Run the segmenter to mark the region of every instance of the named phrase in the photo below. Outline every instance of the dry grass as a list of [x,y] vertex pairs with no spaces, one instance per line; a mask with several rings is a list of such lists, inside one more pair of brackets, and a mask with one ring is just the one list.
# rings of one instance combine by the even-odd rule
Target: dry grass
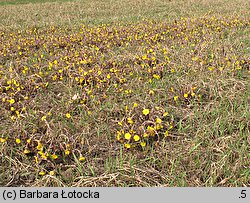
[[97,24],[102,22],[106,23],[124,21],[128,22],[140,20],[144,18],[158,19],[166,21],[170,21],[182,17],[198,17],[206,15],[221,16],[229,16],[234,15],[249,16],[250,5],[248,1],[238,0],[234,1],[216,0],[182,0],[178,1],[146,0],[128,0],[118,1],[114,0],[104,1],[92,0],[94,1],[73,1],[61,3],[62,2],[47,2],[43,3],[18,5],[8,5],[0,7],[1,18],[0,19],[0,25],[5,28],[24,28],[32,26],[38,26],[59,25],[61,24],[71,26],[78,25],[85,23]]
[[231,1],[194,1],[127,0],[123,1],[91,1],[51,2],[18,5],[10,4],[0,6],[0,170],[0,185],[5,186],[239,186],[249,186],[250,166],[249,152],[250,88],[249,84],[250,48],[249,36],[250,30],[249,3],[243,0]]

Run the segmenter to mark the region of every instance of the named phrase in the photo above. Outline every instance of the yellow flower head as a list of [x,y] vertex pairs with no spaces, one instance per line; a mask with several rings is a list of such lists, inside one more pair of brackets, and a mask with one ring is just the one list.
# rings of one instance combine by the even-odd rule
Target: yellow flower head
[[34,156],[35,163],[38,163],[39,161],[37,156]]
[[128,117],[130,118],[127,118],[127,122],[130,124],[131,124],[135,123],[133,122],[132,118]]
[[149,90],[149,94],[152,95],[154,94],[154,91],[153,90]]
[[134,108],[138,106],[137,102],[136,104],[135,102],[133,105]]
[[70,151],[69,150],[65,150],[65,155],[69,155],[70,153]]
[[10,104],[14,104],[15,102],[15,100],[14,99],[10,99],[9,102]]
[[149,132],[153,132],[154,130],[154,128],[150,126],[147,126],[148,133]]
[[127,149],[131,148],[131,145],[129,143],[125,143],[124,145],[126,149],[127,147]]
[[47,173],[43,171],[39,172],[40,177],[41,176],[43,176]]
[[52,153],[51,158],[55,160],[56,159],[59,157],[55,154],[53,154]]
[[121,139],[121,137],[119,133],[118,135],[116,135],[117,142],[118,141],[122,140]]
[[38,144],[36,148],[38,149],[36,150],[42,151],[43,146],[41,142],[39,141],[37,141]]
[[136,134],[133,138],[135,142],[136,140],[136,142],[140,140],[140,137],[137,135]]
[[45,154],[41,151],[39,151],[38,154],[40,154],[40,155],[43,160],[47,160],[47,154]]
[[51,171],[49,172],[50,176],[54,176],[55,172],[53,171]]
[[68,118],[72,118],[71,117],[70,113],[66,113],[66,117]]
[[166,113],[163,113],[163,117],[164,117],[168,116],[168,112],[164,112]]
[[25,149],[23,153],[25,154],[29,154],[31,152],[29,151],[31,150]]
[[158,123],[158,124],[162,123],[162,120],[160,118],[156,118],[156,123]]
[[15,142],[18,144],[22,143],[20,142],[22,141],[18,138],[16,138]]
[[131,134],[129,133],[125,133],[125,139],[130,140],[131,138]]
[[8,140],[4,138],[0,138],[0,143],[3,143],[7,141]]
[[166,138],[169,134],[167,129],[164,134],[164,135]]
[[155,126],[156,130],[159,130],[163,128],[163,125],[159,124],[158,124]]
[[160,80],[160,75],[154,74],[153,73],[153,77],[158,80],[159,78]]
[[146,145],[146,142],[142,142],[139,144],[143,147],[147,146]]
[[81,156],[79,157],[79,161],[85,161],[87,159],[85,157]]
[[145,109],[142,111],[143,115],[148,115],[149,113],[149,109]]

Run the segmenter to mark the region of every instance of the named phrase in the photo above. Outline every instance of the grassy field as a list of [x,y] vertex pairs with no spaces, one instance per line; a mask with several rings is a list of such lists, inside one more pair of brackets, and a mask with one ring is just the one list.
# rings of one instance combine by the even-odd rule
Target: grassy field
[[250,2],[243,0],[117,0],[97,1],[85,0],[71,1],[7,0],[0,2],[0,167],[0,186],[199,186],[250,186],[250,131],[250,87],[249,83],[250,69]]

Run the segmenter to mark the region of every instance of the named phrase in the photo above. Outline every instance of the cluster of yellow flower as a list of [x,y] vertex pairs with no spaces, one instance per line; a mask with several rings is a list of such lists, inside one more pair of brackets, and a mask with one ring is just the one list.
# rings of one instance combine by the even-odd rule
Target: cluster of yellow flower
[[[43,160],[57,160],[63,156],[73,156],[79,145],[74,144],[61,147],[62,140],[52,139],[48,141],[48,133],[53,127],[55,131],[60,127],[65,128],[74,128],[74,124],[93,115],[97,116],[110,97],[115,97],[114,101],[123,106],[125,100],[134,103],[132,107],[125,106],[125,112],[111,120],[118,120],[116,128],[110,131],[117,136],[114,140],[121,142],[127,149],[135,146],[144,147],[153,140],[169,134],[174,127],[175,119],[173,115],[168,115],[166,106],[161,103],[157,103],[156,97],[162,98],[169,97],[165,102],[175,106],[187,104],[193,101],[201,101],[202,85],[194,83],[185,88],[183,84],[178,87],[172,86],[175,82],[168,82],[172,76],[195,74],[198,68],[208,72],[206,74],[236,74],[246,70],[249,66],[249,59],[230,50],[226,54],[224,49],[209,50],[209,45],[213,38],[222,39],[226,37],[224,31],[241,28],[250,25],[249,19],[219,19],[212,17],[211,18],[189,19],[182,19],[170,23],[145,20],[139,23],[90,26],[83,25],[79,28],[69,29],[62,27],[49,27],[41,29],[33,28],[17,31],[0,31],[0,121],[7,126],[0,133],[0,143],[18,146],[24,154],[33,156],[37,165]],[[79,153],[77,159],[84,162],[85,157]],[[20,126],[19,130],[12,130],[13,125]],[[184,49],[188,54],[181,56]],[[149,98],[150,104],[145,103]],[[156,86],[161,84],[161,89]]]
[[151,144],[151,141],[155,140],[159,140],[162,136],[168,137],[169,133],[174,127],[174,118],[167,112],[162,108],[157,106],[153,108],[141,108],[139,104],[135,102],[131,108],[127,107],[127,112],[126,117],[119,121],[117,123],[116,140],[124,144],[124,147],[128,149],[140,146],[140,147],[144,148],[147,144]]

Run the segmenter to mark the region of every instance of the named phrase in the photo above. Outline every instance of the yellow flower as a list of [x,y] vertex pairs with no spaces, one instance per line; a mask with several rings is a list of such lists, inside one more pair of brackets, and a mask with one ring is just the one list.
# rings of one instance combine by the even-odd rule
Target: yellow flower
[[216,68],[212,66],[208,67],[209,72],[210,71],[212,71]]
[[34,156],[35,162],[38,163],[38,157],[36,156]]
[[128,119],[127,117],[127,121],[129,124],[133,124],[134,123],[132,119],[129,117]]
[[129,143],[125,143],[127,144],[124,144],[125,148],[129,149],[130,147],[131,149],[131,145]]
[[9,102],[10,104],[14,104],[15,102],[15,100],[14,99],[10,99]]
[[40,119],[43,121],[46,120],[46,116],[44,116]]
[[192,94],[191,92],[191,96],[194,97],[195,95],[194,91]]
[[142,60],[146,60],[147,59],[147,55],[143,55],[142,58]]
[[158,123],[158,124],[162,123],[162,120],[160,118],[156,118],[156,123]]
[[154,91],[153,90],[149,90],[149,94],[152,95],[154,94]]
[[65,155],[69,155],[70,153],[70,151],[69,150],[65,150]]
[[153,73],[153,77],[158,80],[159,78],[160,80],[160,75],[154,74]]
[[4,138],[0,138],[0,143],[3,143],[7,141],[8,140]]
[[50,176],[54,176],[55,172],[53,171],[51,171],[49,172]]
[[39,151],[38,154],[40,154],[42,159],[45,160],[47,160],[47,156],[41,151]]
[[149,132],[153,132],[154,130],[154,128],[150,126],[147,126],[147,129]]
[[163,117],[164,117],[168,116],[168,112],[164,112],[166,113],[163,113]]
[[66,113],[66,117],[68,118],[72,118],[71,117],[70,113]]
[[118,125],[122,126],[124,125],[120,122],[118,122]]
[[51,158],[55,160],[56,159],[59,157],[55,154],[53,154],[52,153]]
[[31,139],[27,139],[26,142],[29,144],[31,141]]
[[144,133],[143,136],[145,138],[149,136],[149,134],[148,133]]
[[142,142],[139,144],[143,147],[147,146],[146,145],[146,142]]
[[29,151],[31,150],[25,149],[23,153],[25,154],[29,154],[31,152]]
[[81,156],[79,157],[79,161],[85,161],[87,159],[85,157]]
[[138,106],[137,102],[136,104],[135,102],[133,105],[134,108]]
[[164,134],[164,135],[166,138],[169,134],[167,130],[166,130]]
[[121,137],[119,133],[116,137],[117,140],[120,141]]
[[125,139],[130,140],[131,136],[131,134],[129,133],[125,133]]
[[40,177],[41,176],[43,176],[47,173],[43,171],[39,172]]
[[157,124],[155,128],[157,129],[155,130],[159,130],[163,128],[163,125],[159,124]]
[[128,110],[128,106],[126,104],[125,109],[126,113]]
[[178,96],[174,96],[174,101],[177,101],[178,100]]
[[135,142],[136,140],[136,142],[140,140],[140,137],[137,135],[136,134],[133,138]]
[[142,111],[143,115],[148,115],[149,113],[149,109],[145,109]]
[[188,94],[186,92],[184,95],[184,98],[188,98]]
[[36,148],[38,149],[36,150],[42,151],[43,146],[41,142],[39,141],[37,141],[38,144]]
[[18,144],[22,143],[20,142],[22,141],[18,138],[16,138],[15,142]]

